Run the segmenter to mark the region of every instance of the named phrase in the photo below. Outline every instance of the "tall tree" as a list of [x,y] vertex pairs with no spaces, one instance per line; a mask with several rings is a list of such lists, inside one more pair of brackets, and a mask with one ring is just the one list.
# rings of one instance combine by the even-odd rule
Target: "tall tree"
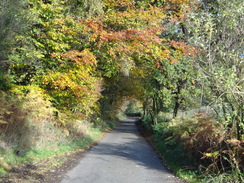
[[[198,81],[203,89],[203,102],[207,105],[209,105],[216,109],[220,107],[222,111],[217,110],[219,114],[223,113],[226,123],[225,123],[237,138],[240,138],[243,131],[244,124],[243,123],[244,119],[243,114],[244,108],[244,79],[244,64],[243,59],[244,29],[243,22],[244,18],[243,15],[244,7],[243,1],[239,0],[229,0],[207,1],[203,0],[199,2],[197,11],[188,14],[186,21],[187,28],[190,35],[188,41],[203,51],[196,60],[195,58],[194,67],[198,70],[200,75]],[[209,91],[211,92],[210,97],[206,95]]]
[[30,19],[31,15],[28,10],[28,0],[13,1],[15,0],[4,0],[0,2],[0,25],[1,29],[0,34],[0,77],[1,83],[0,89],[7,89],[9,84],[12,79],[10,76],[11,69],[9,68],[12,66],[18,64],[24,60],[29,61],[35,58],[35,50],[29,39],[25,33],[29,30],[32,21]]

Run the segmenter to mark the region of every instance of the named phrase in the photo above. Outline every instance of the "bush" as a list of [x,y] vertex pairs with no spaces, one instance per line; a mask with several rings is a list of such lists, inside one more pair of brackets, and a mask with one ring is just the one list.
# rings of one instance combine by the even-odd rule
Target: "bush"
[[42,138],[53,140],[54,132],[53,125],[53,119],[54,109],[49,101],[45,97],[41,90],[37,87],[26,87],[24,93],[22,89],[13,91],[12,95],[7,94],[2,92],[2,94],[0,97],[0,109],[1,107],[0,118],[2,123],[0,125],[1,134],[4,134],[6,143],[14,145],[18,149],[28,150],[37,146],[42,146],[44,142]]
[[0,90],[4,90],[5,91],[11,88],[11,83],[10,78],[6,76],[1,74],[1,71],[0,73]]
[[215,174],[222,175],[225,171],[225,180],[229,180],[229,177],[235,177],[235,180],[243,180],[243,167],[244,161],[243,157],[244,149],[244,142],[230,137],[228,133],[226,133],[225,127],[215,120],[208,114],[204,113],[198,113],[193,119],[174,119],[169,122],[160,123],[153,126],[154,136],[154,141],[156,142],[158,150],[171,162],[174,162],[183,168],[189,165],[196,167],[194,164],[198,166],[200,171],[203,171],[207,174]]

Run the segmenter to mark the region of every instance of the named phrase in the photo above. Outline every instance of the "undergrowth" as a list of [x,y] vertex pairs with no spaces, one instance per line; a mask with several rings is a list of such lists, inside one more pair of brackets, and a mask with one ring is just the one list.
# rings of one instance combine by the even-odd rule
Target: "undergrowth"
[[93,143],[100,138],[106,131],[115,127],[115,123],[112,121],[105,121],[100,118],[95,116],[89,119],[82,117],[77,113],[59,111],[53,107],[51,103],[42,90],[37,87],[30,87],[15,91],[12,91],[12,95],[1,92],[0,99],[0,175],[2,175],[9,171],[14,167],[27,163],[37,163],[46,160],[51,164],[61,163],[63,162],[55,162],[55,156],[71,152],[88,148]]
[[157,125],[151,126],[149,121],[145,117],[143,124],[147,129],[151,129],[153,132],[152,138],[156,146],[157,151],[162,155],[165,160],[168,167],[180,177],[191,183],[205,182],[214,183],[237,183],[244,182],[243,166],[244,156],[243,158],[244,148],[244,144],[243,140],[238,140],[230,136],[224,126],[208,114],[200,113],[193,118],[189,119],[174,119],[159,123]]

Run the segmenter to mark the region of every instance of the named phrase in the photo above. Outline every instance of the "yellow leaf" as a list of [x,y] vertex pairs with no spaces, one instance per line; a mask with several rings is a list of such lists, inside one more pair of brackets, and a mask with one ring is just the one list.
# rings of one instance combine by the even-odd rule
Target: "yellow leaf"
[[208,157],[215,157],[219,155],[219,151],[214,151],[216,152],[209,153],[205,153],[205,156]]
[[205,153],[205,156],[208,157],[212,157],[212,153]]
[[64,134],[67,136],[69,136],[70,133],[69,132],[67,129],[63,129]]
[[0,124],[6,124],[9,123],[3,120],[0,120]]

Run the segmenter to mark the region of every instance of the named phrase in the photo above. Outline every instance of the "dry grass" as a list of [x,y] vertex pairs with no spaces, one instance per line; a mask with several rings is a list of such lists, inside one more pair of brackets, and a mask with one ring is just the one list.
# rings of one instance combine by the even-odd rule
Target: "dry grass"
[[[103,133],[98,128],[94,128],[92,123],[88,120],[81,120],[82,117],[76,114],[72,114],[71,112],[63,113],[54,108],[50,102],[39,88],[31,87],[23,92],[15,92],[10,95],[10,93],[0,93],[0,174],[4,172],[3,169],[7,170],[11,169],[9,165],[13,166],[24,163],[37,161],[72,151],[77,149],[87,148],[95,140],[100,138]],[[105,129],[106,123],[101,129]],[[101,123],[99,118],[97,123]]]
[[0,131],[2,135],[1,137],[3,141],[13,148],[14,145],[16,149],[27,150],[31,148],[36,147],[45,146],[48,141],[54,141],[57,136],[58,131],[53,128],[53,124],[54,118],[53,119],[54,109],[50,102],[46,99],[41,91],[35,90],[34,89],[29,91],[26,95],[18,95],[8,96],[5,94],[0,95],[0,106],[1,110],[0,114],[0,118],[4,123],[0,123]]
[[201,165],[200,168],[207,172],[215,173],[219,173],[229,171],[244,172],[244,140],[238,140],[231,136],[226,128],[222,123],[215,120],[210,114],[206,113],[197,113],[194,118],[188,119],[174,119],[167,123],[162,124],[163,126],[158,128],[155,132],[159,134],[166,144],[182,144],[185,150],[193,159],[198,161]]

